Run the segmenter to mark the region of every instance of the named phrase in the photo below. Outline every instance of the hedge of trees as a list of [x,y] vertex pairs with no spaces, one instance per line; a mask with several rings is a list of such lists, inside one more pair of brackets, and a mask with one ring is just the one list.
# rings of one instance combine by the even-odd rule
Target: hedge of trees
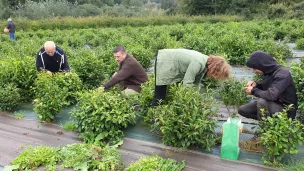
[[32,19],[36,19],[48,17],[69,16],[77,17],[106,15],[115,16],[147,16],[180,14],[187,15],[237,15],[244,16],[247,18],[254,18],[258,17],[269,18],[303,18],[303,14],[302,11],[304,7],[303,1],[299,0],[220,0],[143,0],[63,0],[57,1],[53,0],[0,0],[0,18],[4,18],[21,16]]

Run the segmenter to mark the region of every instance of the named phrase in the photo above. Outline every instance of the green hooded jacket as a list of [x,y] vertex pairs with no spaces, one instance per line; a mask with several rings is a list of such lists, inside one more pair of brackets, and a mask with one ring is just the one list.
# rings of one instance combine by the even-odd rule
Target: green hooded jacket
[[198,85],[206,72],[206,64],[208,56],[201,53],[193,50],[183,49],[164,49],[158,51],[158,53],[155,65],[156,73],[156,85],[168,85],[176,83],[182,81],[185,86],[194,84]]

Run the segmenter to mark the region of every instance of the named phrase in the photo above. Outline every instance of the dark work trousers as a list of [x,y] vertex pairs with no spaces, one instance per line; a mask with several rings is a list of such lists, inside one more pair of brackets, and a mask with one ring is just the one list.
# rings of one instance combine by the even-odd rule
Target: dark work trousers
[[266,99],[258,98],[256,101],[248,103],[239,107],[238,109],[238,113],[242,116],[253,119],[257,120],[261,120],[262,119],[262,115],[261,109],[264,109],[264,114],[267,116],[272,116],[274,113],[283,111],[283,107],[280,105],[274,102],[265,100]]
[[152,107],[158,106],[160,101],[161,99],[161,101],[165,100],[165,99],[167,92],[167,85],[156,86],[155,84],[155,92],[154,97],[152,103]]
[[156,80],[157,74],[156,76],[157,62],[157,57],[156,55],[154,68],[155,78],[155,90],[154,97],[152,103],[152,107],[158,106],[160,101],[165,100],[165,99],[167,92],[167,85],[156,85]]
[[[274,102],[265,100],[266,99],[259,98],[253,102],[248,103],[239,107],[238,109],[238,113],[242,116],[248,118],[254,119],[257,120],[261,120],[262,118],[262,114],[261,109],[264,109],[264,115],[267,116],[273,116],[271,115],[277,112],[281,112],[283,109],[284,108],[280,105]],[[254,134],[255,136],[259,136],[257,130]],[[261,128],[263,129],[262,126]]]

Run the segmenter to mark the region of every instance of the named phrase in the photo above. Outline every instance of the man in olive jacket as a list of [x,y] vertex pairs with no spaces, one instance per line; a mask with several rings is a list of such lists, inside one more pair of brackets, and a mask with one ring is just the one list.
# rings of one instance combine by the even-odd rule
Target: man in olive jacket
[[141,64],[132,56],[128,54],[123,46],[118,46],[113,49],[115,59],[119,64],[119,71],[114,73],[111,80],[110,80],[103,85],[104,89],[108,89],[118,83],[124,87],[124,91],[122,91],[122,94],[127,95],[125,96],[136,94],[140,92],[141,91],[141,87],[140,87],[144,82],[148,80],[148,78],[147,74]]
[[246,64],[248,67],[253,68],[253,72],[254,72],[263,76],[262,82],[249,81],[245,90],[248,95],[252,95],[258,98],[253,102],[251,102],[239,107],[238,112],[241,115],[245,117],[254,119],[261,120],[261,108],[265,109],[266,116],[270,116],[275,113],[283,110],[284,106],[292,104],[293,108],[288,111],[288,117],[294,119],[296,115],[297,103],[297,98],[296,89],[290,71],[286,68],[281,66],[277,63],[273,57],[266,53],[261,51],[255,51],[249,58]]

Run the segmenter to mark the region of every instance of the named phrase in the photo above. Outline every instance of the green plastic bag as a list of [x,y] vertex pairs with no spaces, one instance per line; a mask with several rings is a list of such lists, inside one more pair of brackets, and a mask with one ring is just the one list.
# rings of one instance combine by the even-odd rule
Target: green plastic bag
[[242,126],[241,119],[237,118],[228,118],[227,122],[224,123],[222,127],[223,127],[222,141],[221,148],[221,152],[220,157],[223,158],[234,160],[238,160],[239,154],[240,154],[239,141],[239,136],[242,130]]

